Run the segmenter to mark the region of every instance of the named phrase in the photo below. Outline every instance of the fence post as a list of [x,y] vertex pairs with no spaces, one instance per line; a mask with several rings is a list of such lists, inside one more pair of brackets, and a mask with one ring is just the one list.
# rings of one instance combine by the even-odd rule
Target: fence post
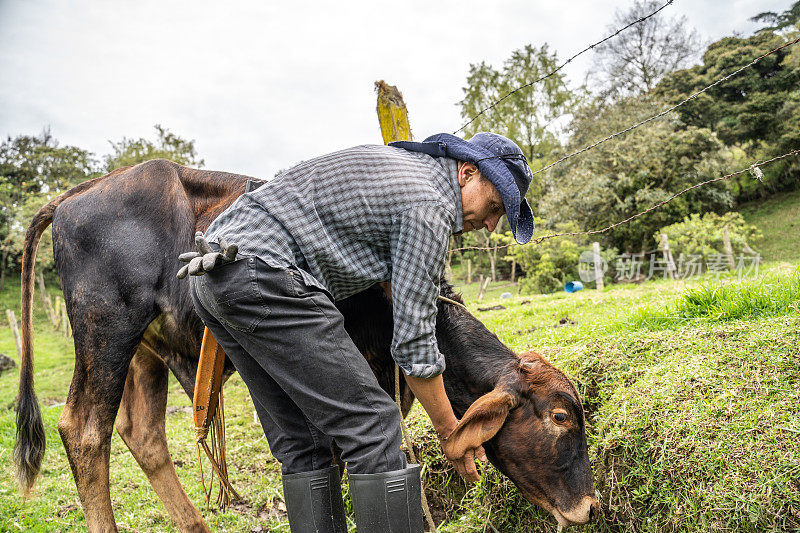
[[666,264],[667,270],[668,275],[673,279],[677,279],[677,270],[675,266],[671,252],[669,248],[668,235],[665,233],[661,233],[661,247]]
[[472,264],[471,259],[467,259],[467,268],[466,283],[471,285],[472,281]]
[[513,283],[515,282],[516,270],[516,263],[515,259],[512,259],[511,274],[511,280],[509,280]]
[[[377,103],[377,112],[384,145],[394,141],[406,140],[411,141],[412,137],[407,109],[401,93],[395,86],[390,86],[382,80],[375,83],[378,94]],[[433,520],[423,488],[421,496],[424,514],[430,530],[435,533],[437,529]],[[407,429],[404,435],[407,445],[411,448],[407,434]],[[414,459],[413,450],[409,449],[410,455]],[[398,408],[400,408],[399,391],[398,393]],[[448,269],[450,257],[448,255]],[[396,366],[395,371],[399,372]]]
[[43,274],[40,272],[38,277],[39,285],[40,290],[44,309],[49,320],[53,323],[53,311],[51,302],[46,290],[45,283],[43,278]]
[[600,253],[599,242],[594,241],[593,244],[593,253],[594,271],[596,284],[596,288],[599,292],[604,290],[604,273],[601,267],[601,263],[602,259]]
[[61,297],[57,295],[54,297],[53,312],[53,322],[54,326],[58,329],[61,324]]
[[71,335],[71,329],[68,316],[67,314],[66,305],[65,301],[61,300],[61,324],[62,328],[63,336],[68,337]]
[[723,240],[725,251],[727,257],[729,268],[732,271],[736,269],[734,259],[729,233],[727,226],[723,227]]
[[14,312],[8,308],[6,312],[9,323],[11,329],[14,337],[17,353],[19,358],[21,359],[22,353],[22,348],[20,335],[17,324]]
[[482,302],[482,300],[488,287],[488,286],[492,280],[491,276],[487,276],[485,280],[482,280],[481,286],[479,290],[478,297],[478,303]]

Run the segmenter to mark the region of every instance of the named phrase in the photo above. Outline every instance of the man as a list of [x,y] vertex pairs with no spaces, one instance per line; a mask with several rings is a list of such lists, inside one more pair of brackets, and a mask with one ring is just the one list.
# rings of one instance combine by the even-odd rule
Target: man
[[[219,252],[195,259],[189,270],[206,276],[192,278],[191,293],[198,313],[232,361],[248,387],[273,455],[281,462],[286,505],[292,532],[346,532],[338,468],[332,465],[331,443],[336,442],[348,470],[358,533],[393,531],[422,532],[419,465],[407,465],[401,451],[400,413],[390,397],[379,386],[368,364],[347,335],[334,303],[379,282],[390,281],[394,316],[392,356],[406,375],[406,381],[430,417],[441,440],[445,440],[458,423],[445,393],[441,375],[445,364],[435,340],[436,302],[450,235],[485,228],[493,230],[505,212],[517,242],[526,243],[533,233],[533,216],[524,196],[533,177],[522,152],[510,139],[491,133],[478,133],[469,142],[448,134],[433,135],[421,143],[399,141],[388,146],[359,146],[303,162],[237,200],[211,224],[205,236],[224,253],[228,242],[238,242],[238,260]],[[460,457],[447,457],[465,479],[479,480],[474,458],[486,460],[481,446]]]

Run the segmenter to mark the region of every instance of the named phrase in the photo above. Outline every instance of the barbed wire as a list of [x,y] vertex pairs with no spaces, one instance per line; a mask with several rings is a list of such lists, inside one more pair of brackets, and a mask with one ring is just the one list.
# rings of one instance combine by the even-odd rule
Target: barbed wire
[[[751,166],[723,176],[707,180],[687,187],[664,200],[648,208],[625,219],[600,229],[577,232],[572,232],[554,233],[541,236],[531,240],[527,244],[538,244],[548,239],[558,237],[601,234],[644,215],[662,206],[681,195],[689,191],[711,183],[728,179],[747,172],[752,172],[755,178],[761,180],[761,175],[760,167],[788,157],[800,155],[800,149],[793,149],[785,154],[752,164]],[[449,252],[453,252],[469,250],[474,250],[491,251],[503,249],[513,246],[522,246],[517,243],[508,244],[488,247],[463,247],[450,249]]]
[[588,51],[615,37],[623,31],[654,16],[664,9],[668,6],[674,3],[674,0],[668,0],[666,3],[651,13],[632,22],[593,44],[588,46],[565,61],[552,71],[538,78],[507,93],[500,98],[481,110],[462,126],[453,132],[454,136],[471,124],[486,112],[494,108],[500,103],[514,94],[524,89],[532,86],[554,75],[579,56]]
[[701,94],[721,83],[735,76],[744,70],[756,64],[764,58],[777,52],[789,46],[791,46],[800,42],[800,36],[792,41],[786,43],[756,58],[749,63],[698,91],[676,104],[644,120],[625,129],[610,135],[594,143],[561,158],[531,173],[534,175],[541,173],[569,159],[596,147],[607,141],[624,134],[661,117],[667,114],[688,102],[696,98]]

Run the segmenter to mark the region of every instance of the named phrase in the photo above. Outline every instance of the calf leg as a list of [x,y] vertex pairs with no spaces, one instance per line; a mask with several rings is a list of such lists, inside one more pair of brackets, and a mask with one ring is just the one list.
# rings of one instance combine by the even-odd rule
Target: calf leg
[[[80,342],[76,334],[76,359],[75,370],[64,409],[58,421],[58,429],[68,457],[86,519],[87,530],[92,533],[117,531],[113,515],[109,489],[109,464],[111,433],[125,382],[127,366],[134,348],[124,348],[100,344],[100,349],[94,350],[86,346],[98,347],[96,343]],[[122,364],[108,364],[115,361]]]
[[121,405],[116,423],[117,431],[146,475],[178,529],[183,532],[209,532],[200,513],[188,498],[177,476],[168,448],[165,430],[165,412],[168,388],[168,370],[165,364],[148,349],[140,345],[129,368]]

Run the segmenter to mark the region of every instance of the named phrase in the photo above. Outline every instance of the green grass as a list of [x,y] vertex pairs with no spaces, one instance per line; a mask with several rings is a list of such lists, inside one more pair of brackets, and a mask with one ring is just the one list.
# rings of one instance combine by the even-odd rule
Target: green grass
[[670,305],[664,306],[652,305],[638,309],[623,323],[614,326],[620,328],[643,328],[672,327],[697,321],[706,321],[710,322],[783,315],[800,310],[800,267],[788,275],[775,272],[770,272],[758,278],[738,280],[734,278],[723,280],[708,281],[698,287],[688,289]]
[[800,235],[800,190],[776,194],[764,200],[758,200],[741,206],[739,210],[747,222],[756,226],[763,235],[764,239],[758,244],[757,249],[767,261],[784,261],[795,262],[800,261],[800,246],[798,246],[798,235]]
[[[605,291],[585,290],[574,294],[518,295],[513,287],[498,287],[479,305],[468,297],[476,284],[465,289],[468,307],[504,342],[518,352],[536,349],[573,377],[586,406],[592,466],[603,511],[602,520],[584,531],[787,531],[800,529],[800,324],[798,270],[772,265],[756,280],[716,280],[705,278],[676,282],[661,280],[638,285],[610,286]],[[171,380],[167,427],[170,449],[183,485],[214,531],[249,531],[259,526],[271,531],[289,531],[282,512],[279,470],[254,419],[245,385],[236,375],[225,388],[229,463],[233,484],[248,501],[236,510],[205,512],[186,394]],[[67,462],[55,428],[70,381],[74,361],[70,341],[53,331],[36,307],[36,389],[42,403],[48,441],[43,473],[34,497],[26,502],[18,495],[9,475],[0,480],[0,531],[83,531],[85,524]],[[426,416],[417,405],[409,418],[415,444],[423,461],[426,489],[443,532],[486,531],[523,532],[556,532],[555,520],[526,502],[511,483],[490,466],[479,483],[469,485],[460,480],[442,456]],[[119,437],[113,436],[111,462],[112,498],[120,530],[146,532],[175,531],[164,509]],[[0,375],[0,469],[11,472],[10,457],[14,436],[13,402],[18,380],[18,369]],[[14,353],[13,340],[4,322],[0,323],[0,352]],[[18,289],[0,293],[0,307],[17,307]],[[476,309],[499,304],[506,309],[481,312]],[[499,292],[512,292],[512,299],[499,300]]]

